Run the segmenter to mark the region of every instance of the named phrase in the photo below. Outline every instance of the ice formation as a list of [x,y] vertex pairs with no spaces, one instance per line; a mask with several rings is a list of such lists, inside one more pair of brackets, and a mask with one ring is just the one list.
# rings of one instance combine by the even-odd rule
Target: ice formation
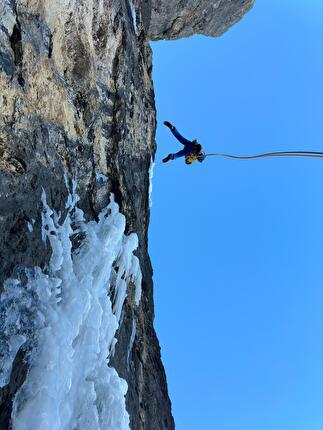
[[133,25],[135,33],[137,34],[137,20],[135,7],[132,0],[128,0],[129,5],[131,12]]
[[30,233],[33,232],[33,228],[35,221],[36,220],[32,219],[31,222],[27,222],[27,226],[28,230]]
[[[99,215],[99,221],[85,222],[82,211],[76,206],[79,201],[74,189],[67,202],[67,215],[64,221],[60,215],[49,208],[43,192],[42,232],[44,240],[49,240],[52,250],[52,254],[47,271],[42,271],[38,268],[26,272],[28,282],[23,286],[19,280],[7,280],[0,304],[0,317],[1,329],[0,352],[1,358],[0,379],[1,387],[8,383],[14,358],[22,344],[28,352],[29,370],[25,381],[14,398],[12,417],[13,430],[102,430],[129,430],[129,417],[125,406],[126,382],[118,376],[116,370],[108,366],[109,356],[116,341],[115,337],[128,285],[131,280],[135,290],[135,301],[139,303],[141,292],[141,275],[138,258],[132,253],[139,244],[136,234],[125,235],[125,219],[111,195],[111,204]],[[76,236],[82,237],[82,245],[73,253],[72,243]]]
[[151,209],[152,205],[152,199],[153,181],[153,176],[155,164],[152,158],[151,161],[149,171],[149,206]]
[[133,319],[132,324],[132,331],[128,348],[127,355],[127,366],[129,370],[129,368],[130,358],[136,334],[136,321],[137,320]]
[[99,182],[103,182],[103,183],[108,181],[108,177],[105,175],[101,173],[96,173],[96,180]]

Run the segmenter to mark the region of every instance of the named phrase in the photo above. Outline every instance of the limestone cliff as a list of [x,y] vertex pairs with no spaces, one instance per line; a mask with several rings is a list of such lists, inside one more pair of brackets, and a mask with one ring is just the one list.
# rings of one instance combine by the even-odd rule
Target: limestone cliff
[[152,40],[171,39],[176,39],[190,36],[194,34],[202,34],[208,36],[219,36],[240,20],[246,12],[252,8],[254,0],[202,0],[198,1],[194,0],[161,1],[156,0],[152,2],[152,11],[149,29],[149,35]]
[[[117,335],[117,343],[109,363],[128,384],[126,404],[132,430],[172,430],[174,426],[164,370],[160,358],[160,349],[153,326],[154,319],[152,269],[147,251],[149,216],[149,169],[154,158],[156,120],[152,79],[152,61],[149,40],[172,39],[194,34],[219,35],[238,20],[252,6],[253,0],[183,1],[135,0],[0,0],[0,268],[1,286],[7,279],[15,279],[27,286],[26,269],[38,268],[47,276],[49,272],[48,266],[53,250],[49,240],[44,240],[42,191],[46,193],[48,206],[61,215],[61,224],[68,215],[67,202],[72,181],[76,183],[79,200],[78,206],[83,210],[86,222],[99,220],[99,215],[108,204],[112,193],[126,219],[126,235],[137,233],[139,244],[136,254],[139,258],[142,276],[142,292],[139,306],[133,302],[130,283]],[[12,403],[32,364],[28,358],[33,344],[24,341],[16,354],[10,378],[0,391],[0,429],[11,428]],[[5,336],[0,343],[1,360],[5,361],[11,349]],[[76,253],[87,237],[74,234],[72,253]],[[30,314],[30,326],[27,331],[30,338],[37,337]],[[72,428],[87,429],[79,425]]]

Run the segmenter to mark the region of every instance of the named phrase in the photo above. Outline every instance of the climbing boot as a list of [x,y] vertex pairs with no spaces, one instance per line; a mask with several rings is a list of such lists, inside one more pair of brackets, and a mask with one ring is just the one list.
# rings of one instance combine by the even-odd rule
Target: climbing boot
[[176,127],[174,126],[170,123],[171,122],[166,121],[164,121],[164,125],[171,129],[172,130]]
[[174,159],[174,155],[172,154],[170,154],[162,160],[163,163],[167,163],[169,160],[173,160]]

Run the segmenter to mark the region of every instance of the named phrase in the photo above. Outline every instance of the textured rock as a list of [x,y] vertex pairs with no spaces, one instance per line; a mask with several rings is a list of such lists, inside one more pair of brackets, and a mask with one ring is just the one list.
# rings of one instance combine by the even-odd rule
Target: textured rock
[[[5,279],[19,277],[23,280],[25,268],[39,266],[45,270],[52,250],[41,238],[41,191],[45,189],[50,207],[64,214],[67,191],[65,177],[76,180],[80,204],[88,220],[95,219],[109,201],[109,193],[113,192],[127,221],[127,233],[136,232],[139,239],[138,255],[143,276],[141,303],[137,308],[129,297],[124,306],[124,315],[112,364],[128,383],[127,408],[130,415],[132,430],[172,430],[174,426],[164,370],[160,358],[160,349],[153,326],[154,313],[153,300],[152,269],[147,251],[149,215],[149,168],[155,152],[155,108],[151,72],[152,64],[149,36],[152,40],[177,38],[197,33],[219,35],[239,19],[253,3],[249,0],[207,2],[179,1],[77,0],[0,0],[0,279],[1,285]],[[11,401],[26,376],[27,365],[24,361],[25,350],[21,348],[15,360],[10,383],[0,391],[0,429],[10,428]],[[128,355],[128,346],[132,338],[134,346]],[[136,334],[133,338],[133,319],[136,325]],[[109,179],[102,181],[102,174]]]
[[253,6],[255,0],[202,0],[198,1],[194,0],[183,0],[169,1],[157,0],[153,2],[149,32],[150,36],[152,40],[170,39],[176,39],[190,36],[194,34],[201,34],[209,36],[218,36],[224,33],[230,27],[241,19],[244,14]]

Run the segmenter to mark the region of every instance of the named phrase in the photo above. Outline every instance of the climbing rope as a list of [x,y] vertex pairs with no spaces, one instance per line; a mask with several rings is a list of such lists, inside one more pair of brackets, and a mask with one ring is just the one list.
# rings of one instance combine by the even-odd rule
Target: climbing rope
[[284,156],[301,157],[322,158],[323,158],[323,152],[299,151],[292,151],[290,152],[273,152],[256,155],[248,156],[243,156],[227,154],[219,153],[206,154],[206,157],[214,156],[230,158],[235,159],[255,159],[269,157],[279,157]]

